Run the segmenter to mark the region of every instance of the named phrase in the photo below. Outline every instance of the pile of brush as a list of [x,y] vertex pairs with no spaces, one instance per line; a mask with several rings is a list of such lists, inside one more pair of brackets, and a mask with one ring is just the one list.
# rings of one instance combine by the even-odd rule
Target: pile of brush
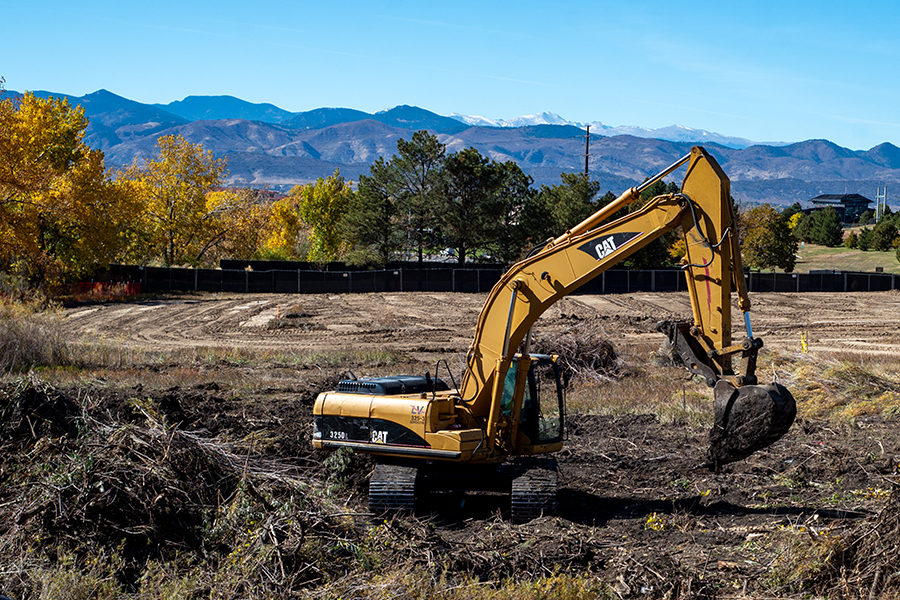
[[876,517],[863,521],[841,538],[821,532],[815,535],[817,543],[822,538],[821,544],[829,547],[831,551],[823,561],[823,568],[820,575],[821,579],[815,587],[826,595],[868,598],[895,598],[900,596],[900,495],[897,480],[891,480],[893,487],[889,500]]
[[606,333],[599,325],[589,322],[584,322],[563,331],[540,334],[533,339],[531,352],[538,354],[554,354],[559,356],[559,363],[564,377],[579,383],[599,383],[619,379],[627,374],[625,362],[617,353],[615,347],[606,337]]
[[[356,566],[355,540],[362,535],[362,520],[351,519],[345,506],[304,467],[252,453],[248,443],[183,430],[169,425],[150,399],[134,398],[133,410],[144,418],[125,423],[99,410],[99,398],[57,389],[31,375],[0,385],[0,563],[5,574],[0,593],[15,597],[113,598],[127,593],[140,597],[165,597],[171,592],[147,587],[172,579],[191,591],[190,597],[275,597],[287,590],[300,590],[310,581],[338,575]],[[97,583],[82,593],[65,591],[71,583],[93,581]],[[337,548],[326,563],[321,560],[322,547]]]

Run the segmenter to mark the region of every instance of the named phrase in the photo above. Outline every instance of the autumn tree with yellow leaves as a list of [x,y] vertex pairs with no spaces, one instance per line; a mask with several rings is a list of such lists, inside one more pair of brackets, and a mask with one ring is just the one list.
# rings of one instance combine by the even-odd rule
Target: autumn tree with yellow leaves
[[286,197],[275,203],[272,208],[269,236],[265,243],[261,254],[268,258],[282,259],[303,258],[312,262],[325,263],[336,259],[341,255],[346,244],[343,228],[343,220],[354,193],[349,183],[337,171],[327,178],[319,178],[315,184],[294,186]]
[[156,144],[154,157],[141,164],[136,161],[120,175],[121,179],[128,183],[129,191],[141,203],[142,213],[138,234],[133,238],[132,251],[137,259],[147,261],[157,259],[166,265],[181,264],[199,264],[209,246],[210,239],[216,237],[214,222],[217,216],[226,210],[208,206],[207,195],[223,183],[226,170],[226,160],[213,158],[212,153],[187,141],[181,136],[160,136]]
[[267,238],[272,211],[271,203],[260,192],[249,189],[222,189],[227,171],[226,159],[217,159],[200,144],[193,144],[180,136],[161,136],[156,142],[155,157],[141,164],[136,162],[119,175],[141,207],[141,218],[131,244],[131,259],[147,262],[158,261],[165,265],[184,264],[199,266],[215,265],[221,257],[255,257]]
[[209,192],[206,196],[206,210],[212,217],[208,222],[205,230],[204,243],[198,255],[198,261],[208,264],[216,264],[221,258],[251,258],[259,256],[260,250],[266,239],[272,216],[273,206],[264,193],[248,188],[242,188]]
[[347,183],[337,169],[334,174],[326,179],[318,178],[315,184],[292,189],[289,195],[298,195],[298,215],[309,228],[309,241],[310,247],[307,260],[320,263],[334,260],[340,253],[344,243],[344,239],[341,225],[353,192],[348,181]]
[[308,237],[308,229],[299,216],[299,194],[292,194],[281,198],[272,204],[269,215],[267,230],[268,234],[259,252],[261,258],[269,260],[293,260],[301,258],[305,259],[309,252]]
[[37,284],[62,282],[75,279],[106,265],[120,254],[125,246],[136,207],[120,186],[107,176],[102,151],[90,149],[83,141],[87,123],[83,109],[70,106],[66,99],[43,98],[27,93],[20,96],[0,98],[0,270],[22,276]]

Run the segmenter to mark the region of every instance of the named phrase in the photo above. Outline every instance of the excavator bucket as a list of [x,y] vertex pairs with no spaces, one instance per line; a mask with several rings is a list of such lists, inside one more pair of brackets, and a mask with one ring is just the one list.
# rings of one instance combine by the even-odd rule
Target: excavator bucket
[[749,385],[736,388],[725,380],[719,380],[714,387],[714,402],[715,422],[709,434],[710,445],[705,465],[711,469],[716,469],[725,464],[743,459],[755,452],[770,445],[782,437],[790,428],[796,415],[796,403],[790,392],[778,383],[766,385]]

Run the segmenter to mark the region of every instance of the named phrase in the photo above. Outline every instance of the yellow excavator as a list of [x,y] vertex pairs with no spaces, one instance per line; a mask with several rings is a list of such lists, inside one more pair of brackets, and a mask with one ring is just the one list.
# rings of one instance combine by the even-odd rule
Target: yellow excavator
[[[715,160],[701,147],[693,147],[691,152],[639,186],[631,189],[587,219],[512,266],[494,286],[478,318],[474,339],[466,355],[466,371],[458,387],[444,360],[452,386],[432,374],[343,380],[336,391],[321,392],[315,401],[313,421],[313,447],[328,449],[348,448],[376,456],[376,464],[370,483],[370,510],[414,509],[416,498],[441,490],[489,490],[509,493],[512,520],[520,523],[555,509],[557,477],[552,453],[563,448],[565,414],[564,387],[557,356],[531,354],[531,328],[552,304],[669,231],[680,227],[687,250],[683,262],[693,313],[693,322],[665,324],[674,351],[689,371],[702,377],[714,391],[714,419],[706,465],[713,468],[744,458],[778,440],[792,425],[797,409],[789,391],[777,383],[758,385],[755,368],[762,341],[753,336],[729,180]],[[680,193],[657,196],[636,211],[606,223],[617,211],[641,198],[641,191],[687,163],[687,170]],[[746,338],[732,341],[732,291],[744,316]],[[738,357],[745,359],[743,372],[736,372],[731,362]]]

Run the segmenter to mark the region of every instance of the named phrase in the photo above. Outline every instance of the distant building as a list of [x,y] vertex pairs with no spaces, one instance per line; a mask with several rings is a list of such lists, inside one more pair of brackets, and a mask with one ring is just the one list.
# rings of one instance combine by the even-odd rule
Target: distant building
[[814,208],[805,210],[804,212],[811,212],[815,210],[827,207],[835,208],[843,223],[853,223],[858,222],[860,217],[869,207],[872,201],[859,194],[824,194],[811,199]]

